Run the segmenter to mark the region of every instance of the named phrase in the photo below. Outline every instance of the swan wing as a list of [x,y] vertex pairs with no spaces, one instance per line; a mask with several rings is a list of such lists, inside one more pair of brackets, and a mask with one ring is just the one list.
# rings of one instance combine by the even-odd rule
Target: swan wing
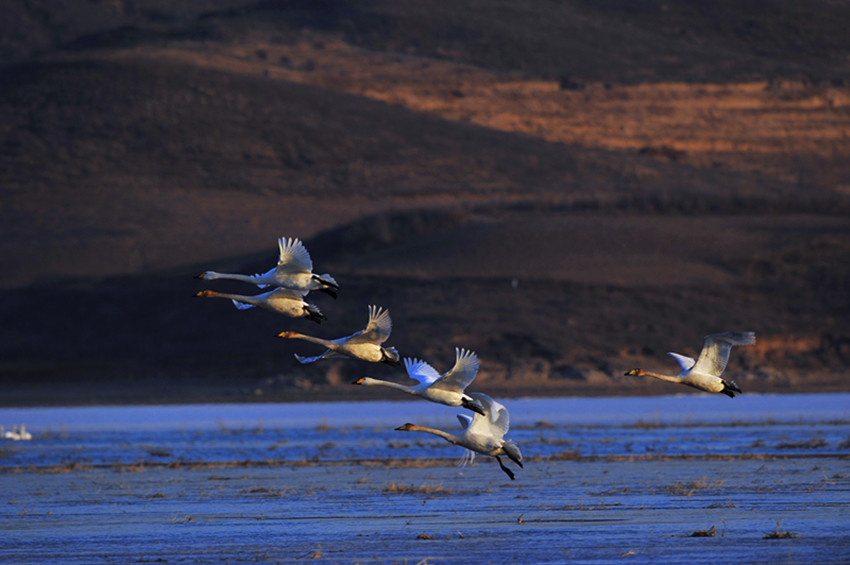
[[389,311],[380,307],[373,305],[369,307],[369,319],[366,327],[362,332],[354,335],[358,336],[358,341],[366,341],[378,344],[382,343],[389,338],[392,328],[392,321],[389,314]]
[[280,251],[277,269],[289,272],[311,272],[313,267],[311,258],[306,248],[298,238],[287,238],[281,237],[278,241]]
[[457,417],[461,425],[462,429],[466,430],[470,426],[472,422],[472,418],[468,415],[463,413],[458,413]]
[[438,388],[463,392],[475,378],[479,369],[479,361],[477,355],[473,352],[464,349],[456,348],[456,362],[452,369],[437,381],[434,386]]
[[509,416],[507,408],[491,398],[486,394],[474,392],[469,395],[479,402],[484,409],[486,415],[474,413],[469,427],[466,433],[475,433],[495,438],[500,439],[509,431]]
[[405,368],[410,378],[417,380],[422,385],[429,386],[440,378],[439,373],[430,365],[425,361],[417,359],[405,358],[404,363]]
[[295,354],[294,355],[298,362],[302,364],[307,364],[315,362],[319,360],[324,359],[338,357],[343,356],[338,353],[331,350],[327,350],[320,355],[312,357],[306,357]]
[[695,365],[695,361],[693,358],[673,352],[667,352],[667,354],[675,359],[680,366],[682,371],[688,371]]
[[269,298],[288,298],[298,300],[300,300],[309,293],[309,291],[292,289],[281,287],[279,287],[273,291],[269,293]]
[[720,333],[707,335],[704,340],[703,348],[693,368],[694,372],[718,376],[726,369],[732,346],[749,345],[755,343],[755,332],[724,332]]
[[241,302],[234,299],[232,299],[232,302],[236,308],[240,310],[244,310],[249,309],[254,307],[254,305],[252,304]]

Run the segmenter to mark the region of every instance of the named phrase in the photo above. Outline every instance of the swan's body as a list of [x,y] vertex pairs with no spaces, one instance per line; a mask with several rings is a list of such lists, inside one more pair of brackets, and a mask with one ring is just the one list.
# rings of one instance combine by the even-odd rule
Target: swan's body
[[479,366],[479,360],[475,353],[462,349],[456,349],[456,361],[452,369],[442,376],[431,366],[422,360],[406,358],[404,364],[409,376],[413,379],[419,381],[419,385],[409,386],[398,383],[365,377],[357,380],[354,384],[369,386],[383,386],[400,390],[410,394],[416,395],[434,402],[451,406],[462,406],[483,415],[485,414],[484,409],[478,401],[464,392],[467,386],[473,381],[477,374]]
[[299,291],[282,288],[278,288],[272,291],[252,296],[218,292],[210,290],[204,290],[197,293],[195,297],[215,297],[231,299],[234,305],[240,310],[258,307],[294,318],[302,317],[318,323],[326,318],[316,306],[302,300],[307,291]]
[[279,259],[276,267],[263,274],[248,275],[220,273],[213,271],[206,271],[196,277],[208,280],[231,279],[249,283],[262,287],[271,286],[306,291],[321,291],[327,293],[336,298],[339,287],[335,280],[329,274],[317,275],[312,272],[313,267],[311,258],[306,248],[298,238],[285,238],[281,237],[278,241],[279,247]]
[[471,393],[472,397],[484,408],[485,415],[476,413],[471,417],[465,414],[458,414],[458,418],[464,428],[463,434],[459,435],[432,428],[425,427],[407,423],[396,429],[400,431],[419,431],[429,433],[441,437],[450,443],[466,448],[469,452],[464,458],[465,463],[473,460],[476,453],[494,457],[498,462],[501,468],[511,479],[515,479],[514,473],[502,463],[500,456],[506,456],[522,467],[522,457],[519,447],[511,440],[503,439],[509,429],[509,415],[506,408],[483,393]]
[[322,345],[328,349],[319,356],[311,357],[303,357],[296,354],[296,359],[303,364],[310,363],[323,359],[341,356],[345,356],[370,362],[383,362],[393,365],[399,364],[399,355],[394,347],[385,348],[381,345],[389,338],[392,328],[392,323],[388,310],[384,310],[376,306],[369,306],[369,319],[365,328],[349,336],[332,340],[328,340],[291,331],[281,332],[278,337],[293,339],[299,339]]
[[725,332],[705,336],[703,347],[697,360],[677,353],[667,352],[680,364],[681,372],[676,375],[666,375],[640,369],[634,369],[628,372],[625,376],[651,376],[669,382],[682,384],[708,392],[722,393],[732,398],[742,390],[733,382],[725,380],[719,377],[726,368],[732,346],[752,345],[756,340],[754,332]]

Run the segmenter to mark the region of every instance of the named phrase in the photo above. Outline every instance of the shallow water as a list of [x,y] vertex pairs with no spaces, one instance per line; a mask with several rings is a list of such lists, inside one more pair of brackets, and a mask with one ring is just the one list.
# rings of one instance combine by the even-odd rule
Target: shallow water
[[[513,418],[510,436],[521,445],[526,465],[512,482],[490,458],[479,457],[471,467],[456,466],[463,450],[430,435],[392,431],[406,421],[450,429],[459,428],[452,409],[423,402],[389,402],[21,409],[0,409],[0,425],[25,424],[35,437],[31,442],[0,442],[0,562],[108,562],[396,562],[519,563],[538,562],[845,562],[850,542],[848,508],[850,496],[850,394],[821,395],[746,395],[733,399],[703,395],[650,398],[505,400]],[[690,537],[692,533],[714,527],[714,537]],[[786,539],[762,539],[775,530],[793,536]]]

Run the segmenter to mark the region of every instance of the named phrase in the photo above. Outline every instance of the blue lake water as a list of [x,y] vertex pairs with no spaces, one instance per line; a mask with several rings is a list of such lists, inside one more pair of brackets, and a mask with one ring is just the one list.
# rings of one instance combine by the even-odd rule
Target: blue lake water
[[[850,394],[743,395],[732,400],[719,395],[686,394],[670,397],[503,399],[511,414],[511,437],[520,444],[526,463],[511,482],[491,458],[479,457],[472,466],[457,466],[463,450],[429,434],[394,431],[405,421],[459,431],[455,409],[422,401],[227,405],[87,407],[0,409],[0,426],[27,425],[32,441],[0,441],[0,562],[125,563],[134,562],[539,563],[627,561],[631,563],[728,562],[844,563],[850,538]],[[713,536],[691,537],[694,532],[713,528]],[[770,532],[788,535],[770,540]]]

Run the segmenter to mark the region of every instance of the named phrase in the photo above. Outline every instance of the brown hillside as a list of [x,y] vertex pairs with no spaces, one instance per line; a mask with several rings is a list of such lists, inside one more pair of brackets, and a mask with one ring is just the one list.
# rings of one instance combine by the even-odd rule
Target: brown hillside
[[[395,323],[391,343],[445,371],[457,346],[476,350],[483,364],[477,384],[495,394],[670,393],[680,389],[621,377],[632,366],[671,370],[668,349],[694,355],[706,333],[736,329],[757,331],[757,346],[735,349],[728,371],[745,391],[846,390],[844,375],[850,356],[848,270],[850,251],[850,68],[850,7],[826,0],[804,6],[794,2],[525,2],[302,2],[203,0],[171,6],[158,1],[89,3],[12,0],[0,10],[0,143],[0,243],[3,333],[0,368],[6,404],[366,397],[346,381],[365,372],[390,378],[392,369],[339,361],[302,368],[290,355],[315,348],[273,338],[286,328],[337,338],[362,328],[368,303],[389,306]],[[258,311],[239,312],[226,302],[190,298],[201,287],[254,293],[247,285],[197,281],[191,276],[209,268],[251,273],[272,267],[278,235],[304,237],[319,272],[332,272],[342,285],[339,301],[310,294],[330,319],[320,327]]]

